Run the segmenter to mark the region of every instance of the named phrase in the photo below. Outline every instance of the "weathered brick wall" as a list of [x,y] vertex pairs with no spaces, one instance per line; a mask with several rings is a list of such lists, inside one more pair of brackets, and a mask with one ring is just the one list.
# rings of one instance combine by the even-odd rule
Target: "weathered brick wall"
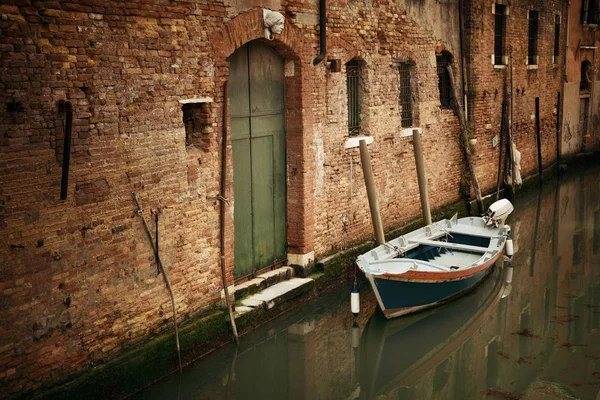
[[[596,30],[588,25],[582,23],[582,0],[572,0],[570,4],[569,27],[569,37],[567,53],[567,70],[565,76],[564,90],[563,133],[561,147],[562,154],[567,158],[583,151],[596,151],[600,145],[600,70],[597,66],[600,61],[600,53],[595,49],[599,43]],[[580,90],[582,62],[591,62],[593,82],[589,90]],[[586,111],[590,117],[586,126],[582,121]]]
[[[7,389],[1,395],[32,390],[111,357],[169,325],[170,303],[131,195],[137,191],[150,221],[150,210],[160,210],[160,255],[170,274],[181,320],[219,304],[222,295],[219,262],[219,203],[213,198],[219,191],[220,157],[224,88],[228,73],[227,57],[245,42],[262,37],[260,4],[284,11],[288,20],[284,32],[271,43],[285,60],[289,253],[322,256],[373,236],[357,149],[343,149],[348,136],[345,70],[330,72],[323,63],[313,68],[310,63],[318,51],[317,1],[243,2],[100,2],[93,0],[65,3],[12,0],[0,6],[0,105],[0,334],[0,384]],[[430,0],[418,4],[408,1],[395,4],[352,1],[330,1],[328,23],[328,57],[344,63],[358,57],[366,62],[363,104],[364,131],[375,138],[370,148],[385,228],[397,226],[421,213],[411,139],[400,135],[397,59],[407,58],[415,64],[418,109],[432,206],[436,207],[458,199],[462,159],[457,139],[458,120],[451,111],[440,109],[435,54],[445,49],[454,55],[453,69],[459,72],[457,5]],[[74,112],[70,182],[67,201],[58,200],[65,116],[57,107],[58,100],[71,100]],[[198,113],[203,126],[187,135],[192,147],[187,146],[181,99],[212,97]],[[478,171],[488,189],[496,167],[491,150],[478,143]],[[227,280],[233,282],[233,208],[229,206],[226,217]],[[527,99],[546,86],[540,82],[549,74],[542,64]],[[527,159],[534,139],[520,133],[516,141]],[[232,197],[232,161],[229,153],[226,197]],[[476,102],[474,117],[477,122],[491,105]],[[477,70],[480,86],[496,73]],[[549,124],[549,99],[542,100],[544,124]],[[488,134],[476,123],[476,136],[481,144]],[[544,147],[545,160],[553,154]]]
[[[537,172],[537,149],[535,129],[535,98],[540,97],[540,125],[542,149],[542,161],[544,166],[551,164],[556,158],[556,124],[557,96],[561,89],[562,70],[562,58],[557,65],[553,65],[554,35],[554,16],[558,14],[565,15],[564,3],[560,1],[529,1],[498,2],[504,4],[510,4],[506,25],[506,41],[505,52],[507,56],[512,45],[514,109],[513,127],[514,141],[521,154],[521,173],[525,176]],[[483,190],[489,190],[495,186],[497,177],[499,148],[492,145],[492,139],[496,136],[500,137],[500,129],[502,114],[502,102],[506,79],[510,79],[510,68],[495,69],[491,57],[494,52],[494,15],[492,11],[493,0],[467,0],[465,4],[465,21],[466,33],[469,38],[466,51],[468,70],[469,116],[474,137],[478,141],[475,145],[477,172]],[[539,11],[538,49],[539,61],[539,69],[527,69],[526,60],[528,52],[528,10]],[[564,36],[561,34],[560,54],[564,54]],[[563,17],[560,31],[565,32],[566,23]]]
[[[151,248],[135,210],[131,192],[138,192],[148,219],[150,209],[162,209],[160,228],[162,256],[168,268],[182,318],[211,306],[220,298],[218,259],[218,205],[206,198],[218,192],[217,128],[211,126],[204,137],[196,138],[197,149],[187,151],[179,98],[210,96],[221,102],[215,87],[215,71],[210,59],[207,28],[215,24],[213,15],[223,11],[223,5],[185,3],[89,2],[69,3],[14,1],[0,6],[2,47],[1,75],[0,154],[2,217],[0,241],[0,378],[3,396],[32,389],[111,356],[166,326],[170,313],[169,298],[161,277],[157,276]],[[64,98],[73,102],[74,118],[69,191],[67,201],[59,201],[64,114],[58,112],[57,101]],[[13,101],[22,105],[22,111],[6,111],[3,105]],[[217,108],[211,107],[211,115],[217,122]]]
[[[410,2],[369,7],[361,2],[334,2],[328,16],[330,35],[335,37],[328,49],[329,59],[340,59],[343,65],[354,57],[365,61],[362,106],[363,132],[373,137],[374,141],[369,147],[384,227],[390,229],[421,213],[412,142],[412,138],[401,136],[398,72],[397,61],[403,59],[414,63],[417,93],[415,111],[419,117],[415,126],[421,128],[430,198],[434,208],[458,199],[462,157],[458,144],[458,121],[451,110],[440,109],[440,104],[435,54],[447,49],[457,60],[460,54],[458,38],[457,5],[428,3],[420,6]],[[313,97],[316,104],[314,132],[316,152],[315,202],[319,205],[315,214],[317,238],[316,258],[373,235],[358,148],[344,149],[344,142],[348,139],[347,118],[347,99],[345,69],[338,73],[326,71],[324,66],[318,66],[316,73],[317,81]],[[439,14],[448,16],[445,24],[427,25],[428,17],[437,20]],[[406,16],[419,11],[422,19],[417,23]],[[358,29],[348,21],[358,22]]]

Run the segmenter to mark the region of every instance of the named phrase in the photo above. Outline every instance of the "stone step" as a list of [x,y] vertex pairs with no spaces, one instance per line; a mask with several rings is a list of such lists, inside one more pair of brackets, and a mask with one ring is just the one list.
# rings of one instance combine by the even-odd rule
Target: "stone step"
[[288,280],[294,277],[294,269],[288,266],[284,266],[277,269],[263,273],[250,280],[235,286],[234,295],[236,301],[240,300],[247,296],[251,295],[286,280]]
[[236,305],[235,318],[252,311],[256,309],[261,309],[268,310],[286,301],[302,294],[310,290],[314,287],[315,283],[314,279],[310,278],[292,278],[288,280],[280,282],[242,300]]

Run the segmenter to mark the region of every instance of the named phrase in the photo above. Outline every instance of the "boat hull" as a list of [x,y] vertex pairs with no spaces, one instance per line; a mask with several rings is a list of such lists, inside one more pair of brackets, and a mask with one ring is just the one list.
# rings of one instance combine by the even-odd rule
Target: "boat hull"
[[387,319],[412,313],[443,304],[462,295],[476,287],[488,274],[501,253],[499,252],[496,256],[476,268],[471,269],[470,274],[459,274],[455,272],[443,273],[433,273],[413,275],[409,273],[396,276],[387,274],[381,276],[367,275],[378,300],[381,310]]

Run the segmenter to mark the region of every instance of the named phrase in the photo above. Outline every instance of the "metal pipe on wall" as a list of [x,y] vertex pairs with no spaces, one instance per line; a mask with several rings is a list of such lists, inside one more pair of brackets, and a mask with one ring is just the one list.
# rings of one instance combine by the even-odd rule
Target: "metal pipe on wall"
[[566,22],[565,46],[564,67],[564,82],[568,82],[568,54],[569,48],[570,28],[569,30],[570,24],[570,11],[571,1],[567,1]]
[[60,198],[61,200],[65,200],[67,197],[68,183],[70,164],[71,143],[73,111],[71,102],[67,100],[61,100],[59,103],[59,109],[64,110],[66,120],[65,124],[63,153]]
[[464,107],[465,118],[468,122],[469,117],[468,112],[468,101],[467,94],[468,90],[467,79],[467,67],[465,51],[464,38],[464,19],[463,0],[459,0],[459,41],[461,61],[462,64],[461,68],[462,92]]
[[313,66],[315,66],[321,62],[325,58],[326,54],[326,18],[327,20],[326,11],[326,0],[320,0],[319,5],[319,43],[320,53],[314,58],[312,62]]
[[220,230],[220,267],[224,293],[232,330],[236,344],[239,344],[239,338],[229,294],[226,277],[225,254],[225,233],[226,223],[225,219],[226,205],[225,194],[226,188],[227,166],[227,132],[228,110],[228,85],[225,81],[223,92],[223,125],[222,130],[221,163],[220,190],[219,201],[220,199],[220,212],[219,216]]

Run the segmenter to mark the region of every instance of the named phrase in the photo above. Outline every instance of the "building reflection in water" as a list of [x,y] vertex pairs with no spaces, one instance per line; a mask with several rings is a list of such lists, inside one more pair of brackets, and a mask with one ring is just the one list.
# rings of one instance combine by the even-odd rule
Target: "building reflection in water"
[[146,399],[171,397],[202,399],[455,399],[494,398],[565,398],[598,399],[600,384],[600,169],[566,177],[558,188],[546,182],[543,192],[524,195],[515,201],[515,211],[510,221],[516,249],[512,261],[496,266],[489,277],[472,293],[446,305],[415,315],[387,320],[380,315],[370,289],[363,286],[361,315],[355,320],[350,313],[348,290],[340,290],[301,307],[297,312],[285,316],[242,338],[240,347],[229,346],[188,368],[181,377],[174,376],[139,393],[137,397]]

